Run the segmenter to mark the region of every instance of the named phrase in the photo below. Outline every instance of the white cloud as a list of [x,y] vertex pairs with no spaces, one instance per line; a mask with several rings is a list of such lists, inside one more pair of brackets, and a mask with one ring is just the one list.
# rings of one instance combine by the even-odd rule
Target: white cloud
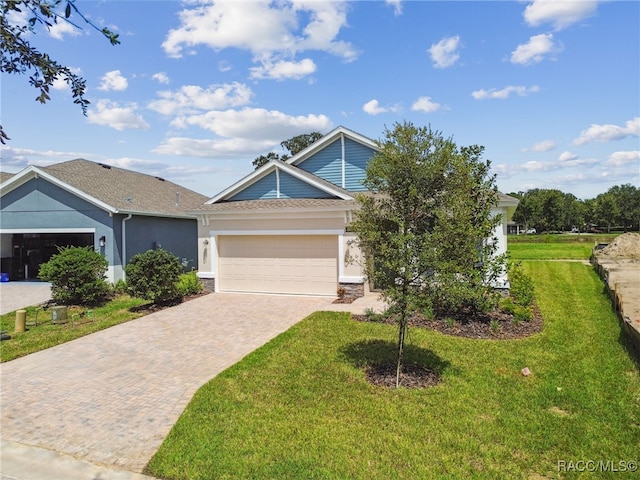
[[451,37],[446,37],[442,39],[436,44],[432,44],[428,51],[434,64],[434,68],[446,68],[455,64],[459,57],[457,50],[460,45],[460,37],[458,35]]
[[363,105],[362,110],[366,113],[373,115],[377,115],[381,113],[394,112],[399,112],[401,109],[399,105],[395,105],[384,107],[380,106],[377,99],[372,99]]
[[552,140],[544,140],[533,145],[530,150],[532,151],[539,152],[546,152],[552,150],[556,147],[556,143]]
[[640,167],[640,151],[619,151],[611,154],[607,162],[608,165],[612,165],[617,167],[632,163],[636,163],[636,166]]
[[268,61],[259,66],[250,69],[252,78],[261,79],[273,79],[277,80],[292,79],[300,79],[315,72],[317,68],[313,60],[306,58],[298,62],[292,61],[278,61],[274,63]]
[[580,145],[592,142],[608,142],[621,139],[630,136],[640,136],[640,117],[635,117],[635,118],[626,122],[625,126],[621,126],[609,124],[601,125],[593,124],[587,129],[582,131],[579,137],[573,141],[573,145]]
[[296,62],[295,56],[300,52],[311,50],[327,52],[351,62],[358,54],[351,44],[337,39],[341,29],[347,25],[347,3],[343,1],[321,2],[300,0],[275,2],[238,2],[198,3],[181,11],[179,15],[181,24],[179,28],[170,30],[162,45],[168,56],[181,57],[184,50],[203,45],[218,51],[227,48],[236,48],[250,51],[253,55],[253,61],[264,69],[257,72],[263,78],[282,78],[277,75],[273,77],[268,74],[270,65],[280,65],[287,71],[287,66],[283,62],[290,61],[289,69],[297,63],[295,78],[300,78],[300,68],[307,72],[310,66],[309,62]]
[[539,91],[539,88],[536,84],[530,87],[520,86],[507,86],[500,90],[494,89],[486,90],[482,89],[474,91],[471,95],[477,100],[490,99],[506,99],[512,94],[516,94],[519,96],[526,96],[531,93],[535,93]]
[[245,108],[240,110],[212,111],[199,115],[195,115],[176,118],[172,123],[173,127],[182,128],[189,126],[196,126],[212,132],[221,137],[253,139],[259,141],[268,141],[275,145],[284,139],[300,134],[312,131],[327,131],[332,125],[327,116],[310,114],[305,116],[293,116],[277,111],[258,108]]
[[169,84],[170,80],[168,76],[165,72],[159,72],[152,75],[152,79],[153,79],[159,82],[157,83],[164,84]]
[[275,144],[271,141],[258,141],[247,138],[207,139],[196,139],[184,137],[172,137],[167,139],[152,151],[155,153],[166,155],[188,156],[204,158],[222,158],[255,156],[261,154],[273,148]]
[[215,110],[245,105],[249,103],[253,94],[250,88],[244,84],[236,82],[230,84],[212,85],[205,89],[199,86],[189,85],[183,86],[177,91],[162,91],[158,92],[159,99],[149,103],[148,108],[164,115],[172,115],[196,113],[200,111]]
[[581,0],[535,0],[526,7],[523,15],[527,25],[535,27],[547,23],[551,23],[556,30],[560,30],[582,20],[595,13],[598,3],[597,1]]
[[379,106],[379,103],[377,99],[372,99],[363,105],[362,110],[366,113],[370,114],[371,115],[376,115],[381,113],[385,113],[387,111],[386,109]]
[[568,151],[566,151],[561,154],[560,155],[558,159],[561,162],[566,162],[577,159],[578,155],[575,154]]
[[432,101],[430,97],[425,96],[420,98],[414,102],[411,108],[414,111],[421,111],[427,113],[435,112],[444,108],[441,104]]
[[553,34],[549,33],[550,34],[542,34],[531,36],[528,43],[520,45],[511,53],[511,62],[514,63],[524,65],[529,65],[540,62],[544,59],[544,56],[550,53],[556,53],[562,50],[562,46],[556,46],[553,42]]
[[218,70],[221,72],[226,72],[232,70],[233,67],[232,66],[228,61],[223,60],[218,63]]
[[95,103],[93,108],[90,108],[87,113],[89,123],[107,126],[119,131],[127,129],[141,129],[146,130],[150,128],[149,124],[145,121],[141,115],[137,114],[138,106],[134,103],[125,106],[121,106],[114,102],[102,99]]
[[399,16],[403,14],[402,0],[386,0],[386,4],[394,8],[394,14],[395,16]]
[[39,150],[11,147],[3,144],[0,149],[3,171],[16,171],[31,165],[44,166],[74,158],[87,158],[91,155],[87,152],[71,151]]
[[81,35],[81,30],[75,27],[67,21],[61,19],[53,24],[48,30],[51,37],[58,40],[63,40],[65,35],[73,36],[77,36]]
[[120,70],[115,70],[106,73],[102,78],[102,82],[98,88],[98,90],[107,91],[122,91],[126,90],[128,86],[128,82],[126,78],[121,74]]

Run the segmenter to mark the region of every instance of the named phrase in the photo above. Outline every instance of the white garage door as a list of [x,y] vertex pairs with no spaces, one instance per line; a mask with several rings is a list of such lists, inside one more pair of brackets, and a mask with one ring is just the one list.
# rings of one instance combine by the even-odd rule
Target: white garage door
[[332,295],[336,294],[338,270],[338,237],[334,235],[313,235],[265,236],[218,236],[218,279],[220,291]]

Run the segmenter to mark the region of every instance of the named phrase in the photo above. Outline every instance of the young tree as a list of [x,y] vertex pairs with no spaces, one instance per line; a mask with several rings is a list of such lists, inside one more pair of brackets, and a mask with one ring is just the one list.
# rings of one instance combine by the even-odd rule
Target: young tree
[[[106,37],[113,46],[119,44],[118,35],[106,28],[101,29],[85,17],[77,7],[74,0],[3,0],[0,5],[0,72],[10,74],[22,74],[30,72],[29,83],[40,92],[36,100],[44,104],[50,99],[49,91],[56,79],[61,78],[70,86],[75,103],[79,105],[85,115],[89,101],[84,98],[85,90],[85,80],[72,72],[70,68],[62,65],[31,45],[32,36],[36,32],[35,28],[38,24],[50,29],[58,21],[65,21],[77,28],[82,28],[69,19],[74,14]],[[27,24],[12,22],[12,18],[19,18],[22,13],[27,13]],[[0,124],[0,142],[4,144],[8,137]]]
[[270,152],[266,155],[261,155],[253,160],[252,165],[257,169],[272,159],[285,161],[285,160],[298,153],[324,136],[318,132],[310,132],[312,133],[299,135],[283,141],[279,144],[285,149],[289,151],[290,155],[284,154],[280,155],[274,152]]
[[428,306],[439,312],[486,308],[494,296],[490,283],[505,269],[505,258],[495,258],[495,243],[489,239],[501,218],[491,215],[491,208],[497,204],[498,196],[494,176],[489,176],[489,162],[482,161],[483,146],[459,147],[450,139],[445,139],[439,132],[405,122],[384,131],[384,140],[378,142],[380,150],[369,163],[364,182],[370,193],[359,195],[360,209],[351,226],[365,255],[367,276],[380,288],[392,314],[399,320],[396,385],[398,386],[403,363],[404,345],[409,317],[415,305]]

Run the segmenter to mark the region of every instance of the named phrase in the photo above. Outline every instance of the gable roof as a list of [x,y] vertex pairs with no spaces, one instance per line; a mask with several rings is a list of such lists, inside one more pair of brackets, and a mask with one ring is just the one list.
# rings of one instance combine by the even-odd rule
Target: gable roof
[[274,171],[279,170],[293,176],[318,189],[342,200],[350,200],[354,197],[347,191],[315,175],[311,174],[280,160],[271,160],[265,164],[207,201],[206,204],[213,204],[228,200],[235,195]]
[[204,203],[209,205],[230,200],[233,196],[244,190],[276,170],[283,171],[322,191],[342,200],[353,200],[355,194],[318,176],[297,167],[297,165],[342,137],[348,138],[375,150],[380,150],[374,141],[343,126],[339,126],[295,155],[285,161],[271,160],[262,166],[208,200]]
[[189,212],[206,201],[207,197],[198,193],[161,178],[82,159],[77,159],[44,167],[30,166],[2,183],[2,195],[39,176],[89,202],[111,213],[138,214],[177,217],[192,217]]
[[362,135],[343,126],[339,126],[295,155],[287,159],[286,162],[292,165],[296,165],[302,162],[338,139],[343,136],[377,151],[379,150],[377,143],[371,139]]

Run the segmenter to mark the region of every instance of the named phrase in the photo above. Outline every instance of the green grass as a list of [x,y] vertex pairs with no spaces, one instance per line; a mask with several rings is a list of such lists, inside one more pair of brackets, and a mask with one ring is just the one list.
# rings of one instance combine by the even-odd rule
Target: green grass
[[[65,324],[52,324],[51,319],[51,314],[49,310],[38,309],[34,306],[26,308],[27,314],[27,330],[23,333],[14,333],[16,314],[12,312],[0,316],[0,329],[9,333],[12,338],[0,343],[0,361],[4,362],[78,338],[89,334],[142,316],[145,312],[136,312],[131,309],[149,302],[127,296],[119,296],[102,306],[94,308],[87,308],[69,307],[68,314],[69,322]],[[35,323],[37,314],[38,325],[28,325]]]
[[584,243],[592,246],[596,243],[609,243],[623,232],[613,232],[615,233],[605,234],[551,234],[529,235],[508,235],[508,244],[517,244],[524,243],[528,244],[535,243]]
[[[593,268],[574,262],[522,262],[526,271],[535,281],[538,304],[545,318],[544,332],[526,339],[505,341],[463,339],[416,328],[410,329],[408,360],[426,364],[440,373],[443,381],[437,386],[425,390],[376,388],[366,381],[362,367],[369,362],[394,359],[395,327],[351,321],[347,314],[320,312],[312,315],[201,387],[146,469],[150,474],[167,479],[307,479],[578,478],[579,472],[558,472],[558,461],[637,460],[640,441],[640,373],[619,341],[621,328]],[[520,372],[526,366],[533,374],[525,378]],[[606,474],[593,473],[587,478],[606,478]],[[630,478],[619,472],[615,478]]]
[[514,260],[536,260],[569,259],[573,260],[582,259],[589,259],[594,246],[594,244],[582,243],[571,243],[567,242],[557,243],[516,243],[508,242],[508,249],[509,257]]

